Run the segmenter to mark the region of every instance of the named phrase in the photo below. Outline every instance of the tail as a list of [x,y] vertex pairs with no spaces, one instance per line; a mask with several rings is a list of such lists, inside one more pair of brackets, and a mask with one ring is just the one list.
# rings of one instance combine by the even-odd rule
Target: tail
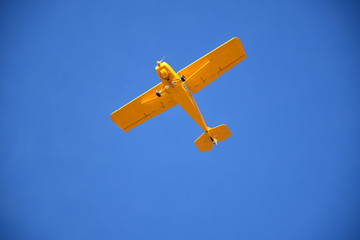
[[225,124],[212,128],[210,128],[198,138],[195,142],[195,144],[200,151],[201,152],[208,151],[212,150],[213,144],[217,144],[217,141],[223,141],[228,138],[231,134],[231,133]]

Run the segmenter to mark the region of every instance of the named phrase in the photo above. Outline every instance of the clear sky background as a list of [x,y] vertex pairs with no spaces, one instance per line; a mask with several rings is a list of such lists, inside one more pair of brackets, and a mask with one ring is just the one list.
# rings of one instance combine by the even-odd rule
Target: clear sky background
[[[355,1],[61,1],[0,1],[0,239],[77,239],[282,239],[360,239],[360,45],[359,4]],[[233,135],[210,152],[200,153],[193,142],[203,133],[200,127],[178,106],[125,133],[111,121],[109,114],[160,82],[154,69],[157,61],[163,58],[177,71],[235,36],[242,41],[247,58],[194,96],[207,124],[211,127],[226,123]]]

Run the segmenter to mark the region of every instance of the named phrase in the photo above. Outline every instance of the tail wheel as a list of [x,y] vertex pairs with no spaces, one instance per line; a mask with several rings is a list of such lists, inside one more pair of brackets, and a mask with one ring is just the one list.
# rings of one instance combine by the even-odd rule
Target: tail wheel
[[161,95],[159,91],[157,89],[155,92],[158,97],[161,97]]

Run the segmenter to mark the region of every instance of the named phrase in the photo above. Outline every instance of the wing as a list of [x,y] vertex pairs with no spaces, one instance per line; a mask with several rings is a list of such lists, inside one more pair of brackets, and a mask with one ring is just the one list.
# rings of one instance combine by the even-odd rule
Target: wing
[[161,97],[157,97],[155,93],[156,90],[160,91],[162,87],[162,83],[158,84],[146,92],[124,106],[112,113],[110,116],[113,122],[126,132],[144,122],[167,110],[176,105],[176,103],[169,94],[165,94]]
[[219,47],[209,53],[186,67],[177,73],[180,75],[184,75],[186,79],[186,86],[195,94],[207,85],[241,61],[246,58],[246,54],[240,41],[238,38],[233,38]]

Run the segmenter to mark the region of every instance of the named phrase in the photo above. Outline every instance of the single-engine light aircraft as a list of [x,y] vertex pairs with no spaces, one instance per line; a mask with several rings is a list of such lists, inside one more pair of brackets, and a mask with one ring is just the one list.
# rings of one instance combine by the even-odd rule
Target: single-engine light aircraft
[[241,61],[247,57],[240,41],[237,37],[232,39],[176,73],[166,62],[157,62],[155,69],[161,81],[161,82],[143,94],[111,114],[112,121],[124,131],[126,132],[144,122],[169,109],[178,104],[180,105],[183,110],[190,115],[193,120],[201,127],[204,132],[194,143],[201,152],[210,151],[215,143],[216,145],[218,141],[223,141],[229,137],[231,133],[225,124],[210,129],[206,124],[194,99],[191,93],[195,94],[207,85]]

